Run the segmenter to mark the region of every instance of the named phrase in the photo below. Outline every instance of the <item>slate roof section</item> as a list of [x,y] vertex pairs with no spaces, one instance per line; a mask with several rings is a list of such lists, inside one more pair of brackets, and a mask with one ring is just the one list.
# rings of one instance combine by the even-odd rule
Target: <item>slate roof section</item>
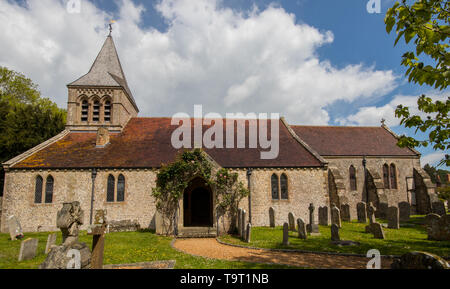
[[[179,126],[171,126],[171,118],[132,118],[121,133],[111,134],[110,144],[103,148],[96,148],[96,133],[72,132],[61,139],[11,167],[13,169],[66,169],[97,168],[158,168],[163,164],[167,164],[173,161],[178,153],[184,149],[174,149],[171,143],[172,132]],[[268,151],[261,148],[229,149],[204,149],[204,151],[223,167],[230,168],[280,168],[313,167],[324,167],[323,163],[293,138],[282,121],[278,121],[280,131],[279,138],[279,154],[277,158],[272,160],[263,160],[260,156],[260,151]],[[248,147],[249,122],[246,122],[246,142]],[[224,122],[224,145],[226,138],[226,126]],[[193,128],[191,128],[192,139],[194,139]],[[206,131],[209,127],[204,127],[202,131]]]
[[122,87],[126,92],[133,106],[139,111],[133,96],[129,87],[119,59],[118,55],[112,36],[108,36],[103,45],[103,46],[88,73],[68,85],[69,86],[86,86],[109,87]]
[[418,156],[417,153],[407,148],[401,148],[397,146],[397,139],[389,131],[382,127],[341,127],[319,126],[295,126],[291,125],[291,127],[299,137],[309,145],[322,156],[412,156]]

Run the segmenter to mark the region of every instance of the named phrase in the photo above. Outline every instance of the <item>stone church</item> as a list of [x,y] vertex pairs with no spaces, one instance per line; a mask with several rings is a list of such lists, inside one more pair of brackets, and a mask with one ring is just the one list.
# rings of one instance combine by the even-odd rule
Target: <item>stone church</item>
[[[4,191],[1,214],[1,232],[8,232],[8,217],[13,215],[18,218],[25,232],[56,231],[56,214],[65,202],[79,201],[84,211],[84,230],[96,209],[106,209],[108,221],[137,224],[142,228],[157,229],[160,221],[151,193],[160,167],[173,161],[180,151],[171,146],[171,134],[176,129],[169,118],[150,118],[138,117],[139,110],[125,76],[112,37],[108,36],[101,50],[88,73],[68,85],[67,127],[61,134],[2,164],[5,170]],[[265,160],[260,158],[261,148],[203,149],[215,164],[238,173],[240,180],[250,189],[250,196],[241,202],[241,207],[248,212],[248,220],[254,226],[269,226],[269,208],[274,208],[277,226],[287,221],[289,212],[308,221],[308,208],[311,202],[316,207],[349,204],[354,219],[356,219],[356,203],[369,199],[380,213],[387,206],[396,206],[400,202],[410,202],[412,212],[428,213],[437,197],[429,176],[421,169],[420,154],[414,150],[396,146],[397,136],[384,124],[379,127],[325,127],[290,125],[282,117],[279,121],[279,153],[277,159]],[[215,229],[215,221],[213,190],[200,179],[194,179],[181,200],[178,221],[178,232],[188,234],[190,228]]]

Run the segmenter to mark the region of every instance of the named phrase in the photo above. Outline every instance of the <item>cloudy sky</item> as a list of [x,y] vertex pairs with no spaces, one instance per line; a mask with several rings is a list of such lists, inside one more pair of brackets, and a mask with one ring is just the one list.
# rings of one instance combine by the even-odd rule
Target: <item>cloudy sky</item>
[[[444,93],[408,83],[404,77],[404,68],[400,66],[401,55],[409,48],[402,44],[393,48],[395,35],[387,35],[383,21],[384,14],[394,1],[381,0],[381,13],[369,14],[366,8],[367,0],[281,0],[275,1],[257,0],[166,0],[145,1],[129,0],[32,0],[20,1],[0,0],[0,65],[22,72],[38,84],[43,94],[65,109],[67,98],[66,85],[87,72],[108,34],[107,23],[115,19],[113,35],[128,81],[141,111],[139,116],[171,116],[178,112],[193,114],[193,104],[202,104],[204,113],[215,112],[223,114],[230,112],[281,113],[291,124],[379,126],[382,118],[399,134],[415,132],[402,129],[394,115],[395,108],[399,103],[414,106],[418,95],[425,93],[436,98],[444,98]],[[423,163],[436,163],[444,154],[429,149],[420,149],[424,156]],[[76,2],[80,3],[80,13],[76,13]],[[67,4],[75,3],[70,10]]]

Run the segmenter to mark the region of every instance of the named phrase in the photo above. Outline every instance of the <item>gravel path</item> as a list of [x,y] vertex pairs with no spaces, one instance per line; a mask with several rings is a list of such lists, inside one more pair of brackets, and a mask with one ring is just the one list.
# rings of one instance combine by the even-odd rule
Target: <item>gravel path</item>
[[[332,268],[341,269],[365,269],[370,258],[351,256],[343,256],[308,253],[286,252],[273,251],[257,249],[251,249],[235,247],[221,244],[214,238],[194,238],[190,239],[177,239],[173,245],[175,248],[188,254],[215,259],[220,259],[234,261],[239,261],[257,263],[267,263],[282,264],[300,267],[332,269]],[[382,258],[382,269],[388,269],[393,259]]]

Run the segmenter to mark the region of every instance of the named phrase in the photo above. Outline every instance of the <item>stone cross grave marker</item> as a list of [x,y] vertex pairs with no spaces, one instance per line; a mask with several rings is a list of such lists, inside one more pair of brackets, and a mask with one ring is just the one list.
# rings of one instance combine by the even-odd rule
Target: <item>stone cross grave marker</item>
[[91,269],[103,269],[103,264],[104,242],[105,236],[107,228],[106,214],[106,210],[97,210],[96,212],[94,224],[88,228],[88,234],[93,236],[92,248],[91,263]]
[[19,262],[27,260],[30,260],[36,257],[37,250],[38,246],[38,239],[28,239],[23,241],[22,240],[21,245],[18,260]]
[[318,234],[319,232],[319,228],[318,224],[315,223],[314,212],[315,208],[312,202],[309,207],[309,223],[307,226],[307,230],[309,233]]

